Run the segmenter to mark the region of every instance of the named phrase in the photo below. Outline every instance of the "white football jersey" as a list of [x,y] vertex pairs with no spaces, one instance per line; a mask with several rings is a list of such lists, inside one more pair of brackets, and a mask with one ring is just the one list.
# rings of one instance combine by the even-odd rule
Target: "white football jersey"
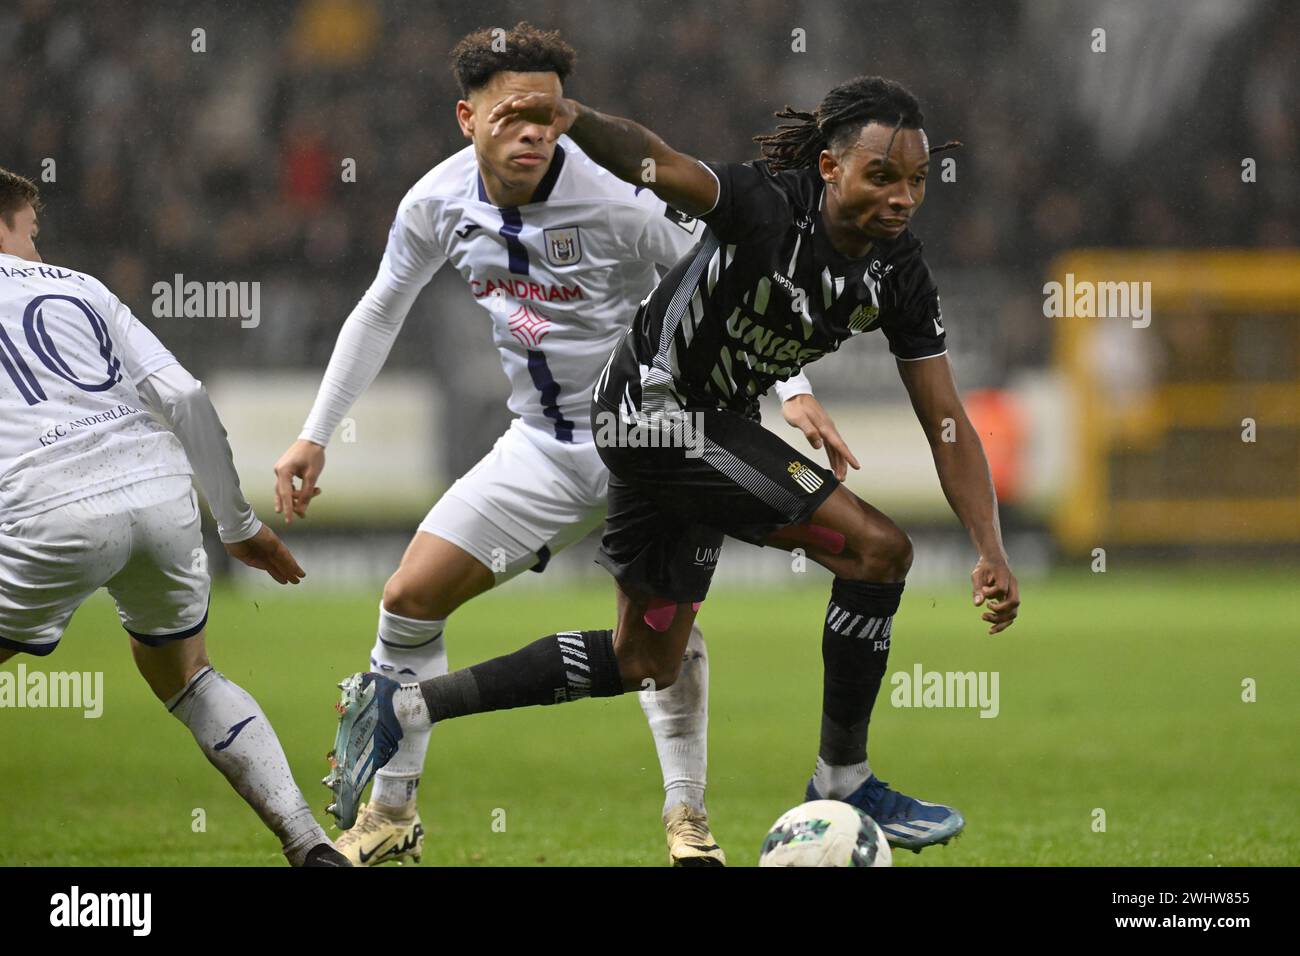
[[657,280],[655,265],[671,266],[681,259],[704,233],[703,223],[674,211],[649,190],[626,183],[589,159],[571,139],[560,137],[550,168],[527,205],[501,208],[491,204],[481,181],[472,145],[436,166],[412,187],[399,206],[380,269],[380,279],[401,291],[417,292],[446,261],[462,274],[476,300],[488,310],[504,370],[511,383],[510,411],[563,442],[589,442],[591,389],[614,347]]
[[145,409],[135,386],[150,374],[177,361],[152,333],[96,278],[70,269],[0,254],[0,523],[26,518],[74,500],[153,477],[193,473],[179,440]]

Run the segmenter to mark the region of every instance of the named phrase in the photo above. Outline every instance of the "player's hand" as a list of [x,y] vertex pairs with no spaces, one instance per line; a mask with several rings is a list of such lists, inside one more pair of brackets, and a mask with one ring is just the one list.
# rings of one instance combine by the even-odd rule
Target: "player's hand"
[[837,430],[831,418],[817,399],[812,394],[801,394],[793,397],[783,402],[782,411],[787,422],[792,426],[801,430],[812,447],[817,450],[825,447],[829,463],[834,474],[841,482],[846,477],[848,464],[860,471],[859,463]]
[[973,602],[976,607],[983,605],[986,609],[981,619],[991,624],[989,634],[997,634],[1011,625],[1017,616],[1020,600],[1017,581],[1005,558],[991,559],[981,557],[971,574],[973,589]]
[[257,534],[243,541],[224,544],[225,548],[230,555],[248,566],[265,571],[277,582],[283,584],[290,583],[297,584],[305,576],[305,572],[298,563],[289,550],[269,526],[263,523]]
[[520,95],[511,95],[495,105],[487,116],[487,122],[492,124],[491,135],[496,138],[510,122],[520,121],[546,127],[546,141],[553,142],[570,129],[577,117],[577,104],[572,100],[547,93],[534,92]]
[[[291,524],[294,515],[305,519],[308,506],[313,498],[322,493],[315,483],[325,465],[325,450],[321,445],[300,438],[284,453],[274,466],[276,478],[274,501],[275,512],[283,515],[286,524]],[[301,478],[301,488],[295,487],[294,480]]]

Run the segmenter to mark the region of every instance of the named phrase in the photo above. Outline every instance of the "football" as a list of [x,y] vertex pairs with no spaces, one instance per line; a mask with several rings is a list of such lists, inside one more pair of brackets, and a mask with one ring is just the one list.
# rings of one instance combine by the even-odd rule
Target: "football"
[[761,849],[759,865],[766,867],[886,867],[892,865],[892,852],[884,834],[872,818],[849,804],[833,800],[818,800],[805,803],[788,811],[779,818],[768,832]]

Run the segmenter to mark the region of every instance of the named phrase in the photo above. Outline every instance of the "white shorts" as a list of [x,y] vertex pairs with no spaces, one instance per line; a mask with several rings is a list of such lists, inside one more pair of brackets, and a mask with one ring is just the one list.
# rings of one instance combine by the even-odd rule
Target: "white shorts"
[[170,476],[150,479],[81,499],[0,527],[0,647],[40,655],[50,654],[59,642],[75,610],[102,585],[114,598],[123,627],[136,639],[151,646],[196,635],[206,623],[210,581],[202,540],[197,499],[188,476]]
[[468,552],[494,572],[497,585],[526,569],[543,571],[551,556],[584,536],[605,518],[608,473],[593,443],[568,444],[557,441],[554,436],[527,425],[517,418],[485,457],[451,486],[419,525],[419,530],[443,538]]

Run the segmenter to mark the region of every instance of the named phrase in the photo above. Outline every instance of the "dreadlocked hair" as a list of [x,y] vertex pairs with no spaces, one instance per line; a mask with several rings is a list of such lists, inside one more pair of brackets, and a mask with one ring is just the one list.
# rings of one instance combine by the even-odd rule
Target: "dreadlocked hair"
[[[887,154],[899,129],[921,129],[924,117],[915,96],[898,82],[876,76],[861,76],[848,81],[832,89],[813,113],[788,107],[774,114],[777,118],[797,121],[778,125],[777,132],[753,137],[772,171],[797,169],[815,166],[822,151],[831,147],[845,145],[869,122],[878,122],[892,126],[894,131],[886,150]],[[953,140],[929,151],[935,153],[961,146],[960,142]]]

